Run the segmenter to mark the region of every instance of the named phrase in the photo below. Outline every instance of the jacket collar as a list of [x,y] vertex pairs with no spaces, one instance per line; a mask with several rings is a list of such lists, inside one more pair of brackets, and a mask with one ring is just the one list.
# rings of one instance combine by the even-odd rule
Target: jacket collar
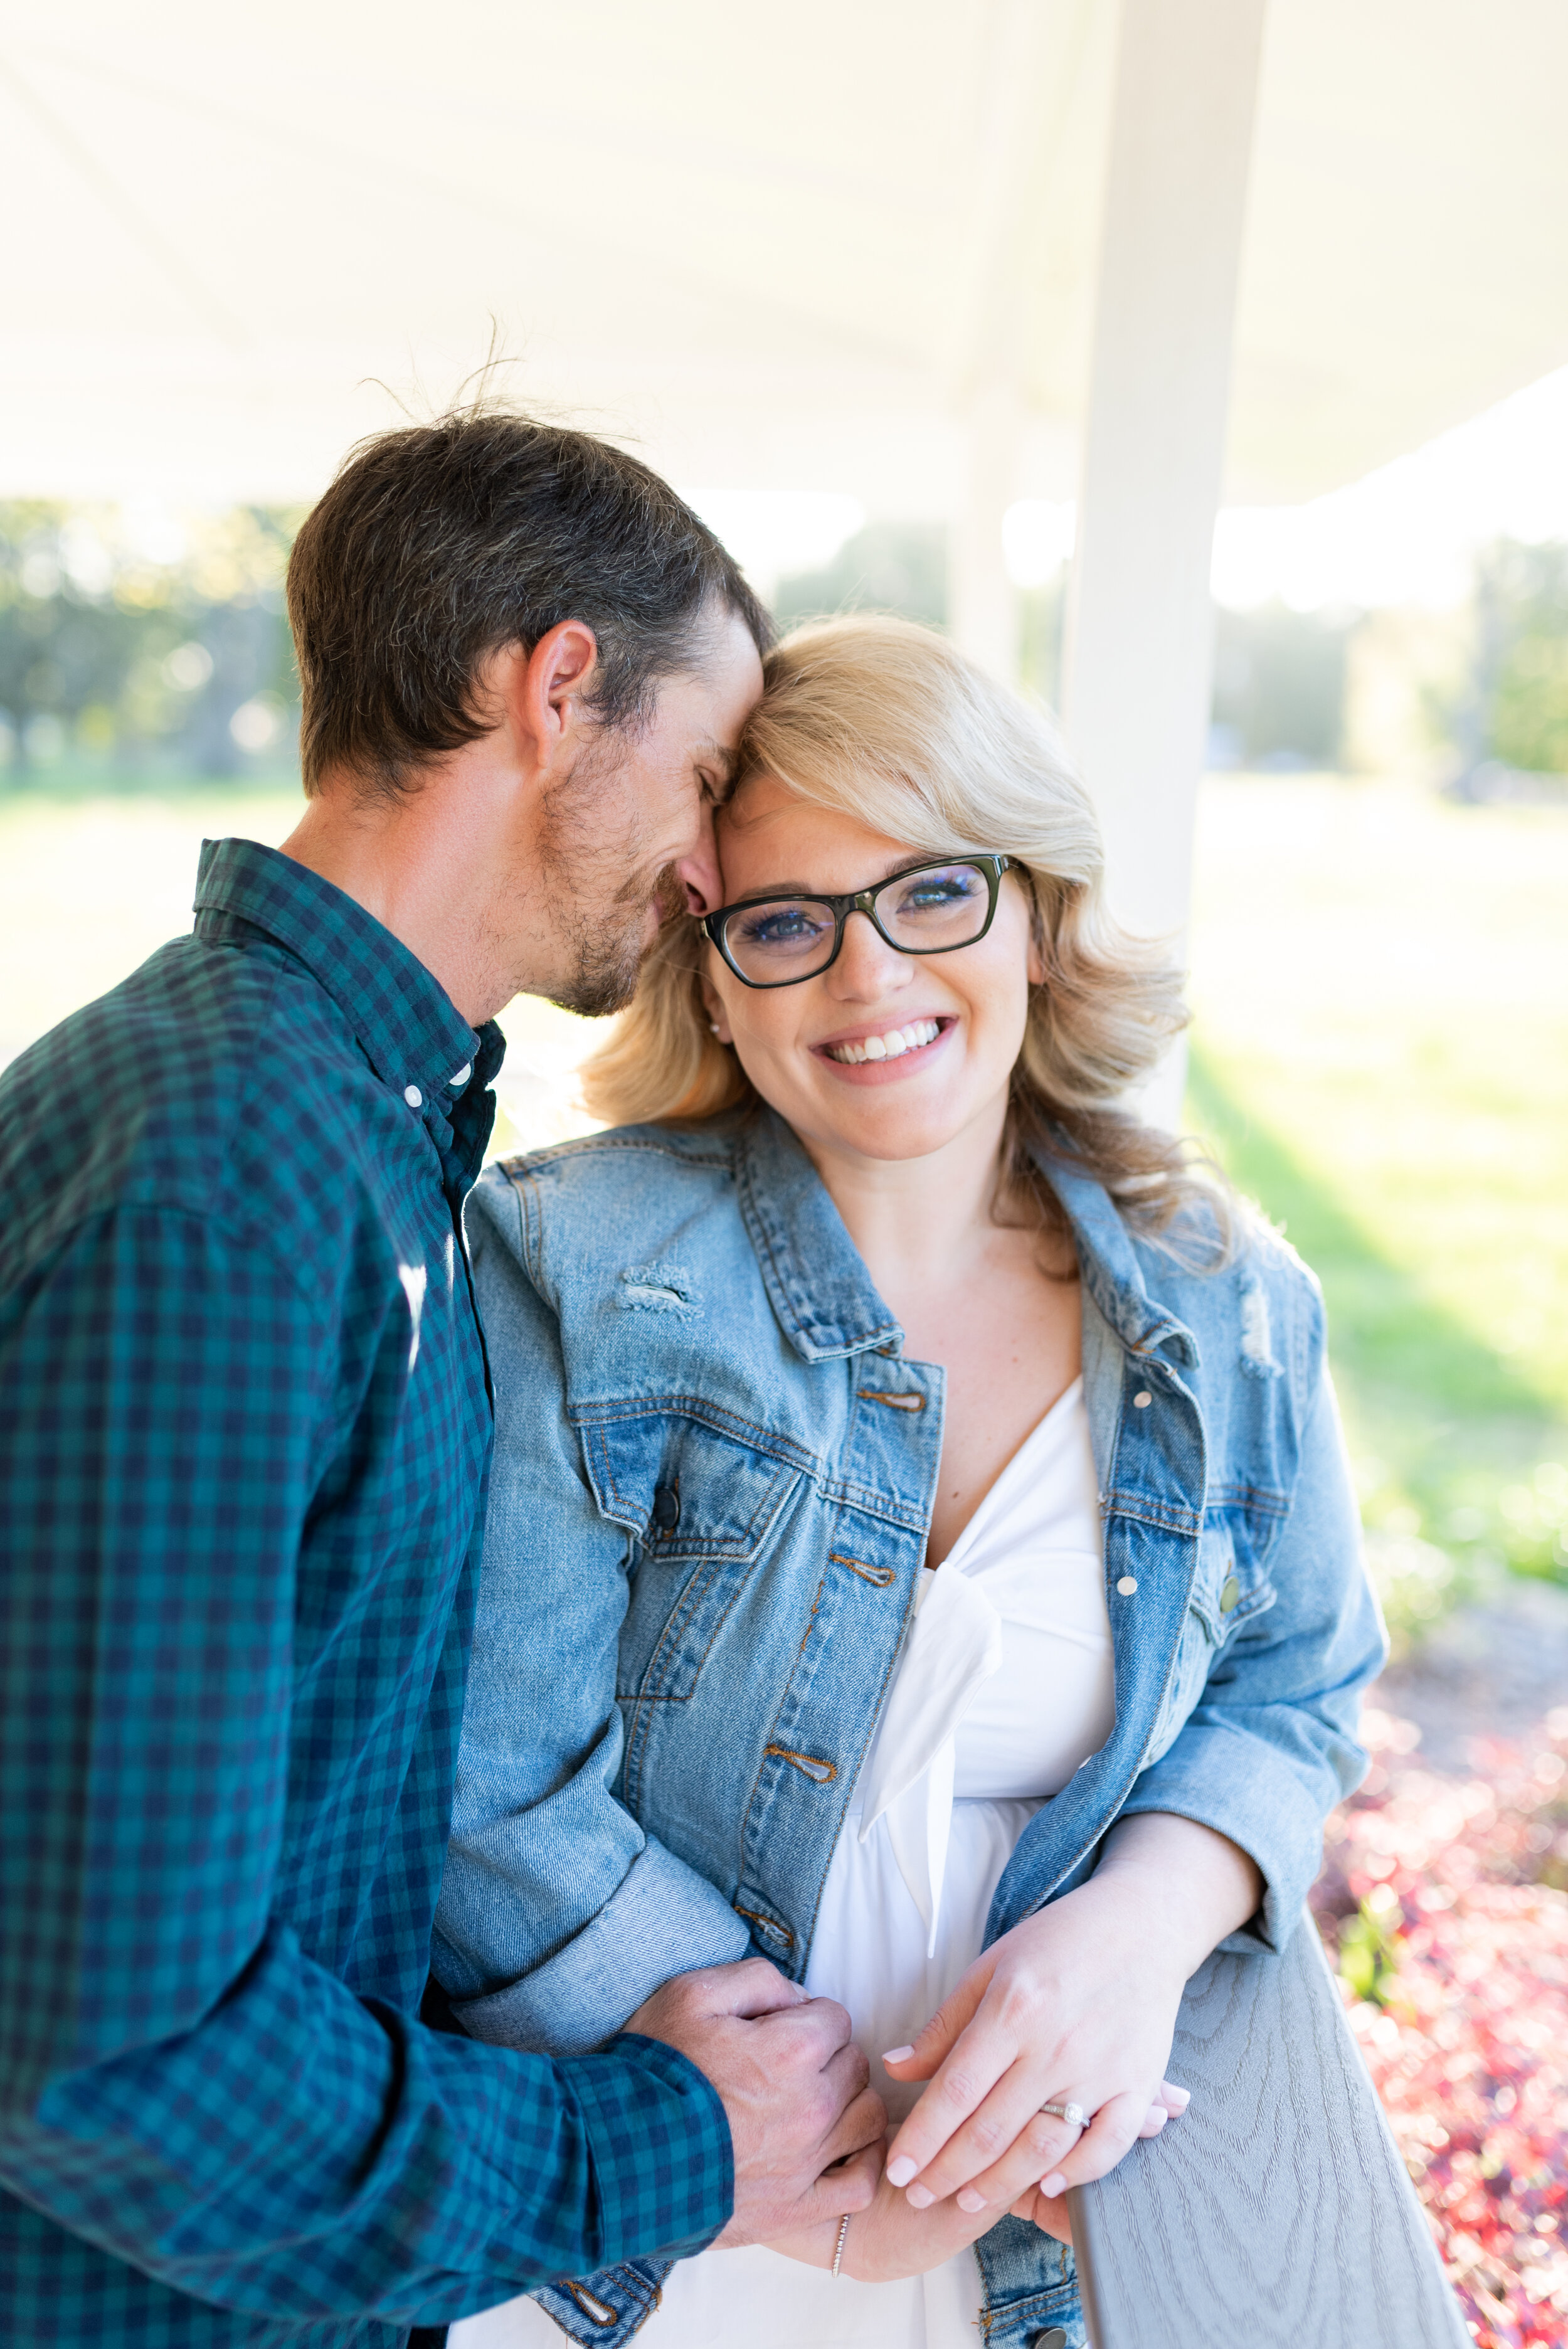
[[441,1101],[456,1077],[482,1093],[504,1053],[504,1041],[493,1021],[476,1033],[430,972],[403,944],[351,897],[292,858],[248,840],[230,839],[202,843],[195,903],[197,936],[214,941],[235,935],[238,924],[260,931],[294,957],[341,1009],[376,1075],[403,1095],[415,1087],[427,1103]]
[[1176,1361],[1195,1367],[1199,1361],[1198,1344],[1191,1330],[1148,1292],[1143,1268],[1129,1231],[1104,1187],[1090,1176],[1074,1170],[1068,1158],[1055,1154],[1039,1162],[1071,1225],[1083,1277],[1099,1311],[1130,1352],[1141,1356],[1164,1351]]
[[[738,1145],[740,1206],[775,1314],[795,1350],[808,1361],[844,1357],[873,1347],[900,1353],[904,1333],[880,1296],[811,1161],[791,1129],[775,1112],[760,1106],[746,1116]],[[1144,1356],[1163,1350],[1181,1362],[1196,1364],[1199,1351],[1191,1331],[1148,1293],[1143,1270],[1129,1233],[1104,1187],[1055,1156],[1043,1167],[1071,1224],[1083,1277],[1101,1317],[1130,1353]]]

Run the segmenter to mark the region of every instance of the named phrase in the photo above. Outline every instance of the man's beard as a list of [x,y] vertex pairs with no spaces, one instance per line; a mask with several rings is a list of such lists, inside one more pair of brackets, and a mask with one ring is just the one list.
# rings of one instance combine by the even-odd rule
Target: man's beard
[[549,998],[561,1008],[588,1017],[602,1017],[624,1009],[633,999],[649,946],[645,934],[650,903],[657,909],[661,926],[686,910],[686,893],[672,866],[666,866],[650,881],[645,874],[633,876],[608,906],[589,916],[577,902],[562,909],[562,927],[570,936],[576,961],[567,982]]
[[589,754],[553,795],[542,857],[543,886],[551,893],[553,926],[567,954],[566,976],[548,995],[561,1008],[592,1018],[623,1010],[632,1000],[647,948],[647,914],[653,905],[662,923],[686,911],[686,895],[672,866],[652,871],[638,863],[636,835],[606,842],[598,819],[603,804],[600,787],[611,758],[597,759]]

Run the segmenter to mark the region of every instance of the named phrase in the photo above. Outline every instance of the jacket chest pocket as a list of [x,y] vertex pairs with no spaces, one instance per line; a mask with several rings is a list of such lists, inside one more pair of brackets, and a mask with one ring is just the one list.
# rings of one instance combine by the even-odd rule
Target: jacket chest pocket
[[1259,1531],[1243,1514],[1219,1507],[1207,1511],[1200,1537],[1198,1561],[1168,1689],[1141,1766],[1157,1762],[1172,1744],[1216,1672],[1224,1671],[1224,1648],[1241,1625],[1274,1604],[1274,1593],[1263,1570],[1256,1537]]
[[652,1412],[578,1423],[585,1468],[600,1510],[635,1537],[629,1565],[629,1605],[621,1637],[616,1693],[623,1698],[675,1702],[692,1696],[703,1666],[804,1472],[798,1463],[681,1413]]

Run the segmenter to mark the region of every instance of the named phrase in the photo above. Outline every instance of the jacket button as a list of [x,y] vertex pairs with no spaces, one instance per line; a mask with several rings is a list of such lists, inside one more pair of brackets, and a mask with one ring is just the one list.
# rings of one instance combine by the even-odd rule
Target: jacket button
[[1233,1573],[1226,1578],[1221,1592],[1221,1602],[1222,1610],[1228,1613],[1235,1608],[1241,1594],[1240,1584]]
[[1139,1586],[1136,1578],[1130,1575],[1125,1575],[1118,1580],[1116,1587],[1118,1593],[1125,1598],[1136,1594]]
[[1144,1390],[1136,1393],[1133,1398],[1134,1407],[1140,1410],[1150,1407],[1152,1402],[1152,1396],[1150,1391]]
[[653,1523],[659,1532],[666,1535],[674,1531],[679,1522],[680,1507],[678,1491],[673,1485],[660,1485],[655,1488],[651,1514]]
[[1028,2335],[1027,2349],[1068,2349],[1068,2335],[1065,2329],[1059,2326]]

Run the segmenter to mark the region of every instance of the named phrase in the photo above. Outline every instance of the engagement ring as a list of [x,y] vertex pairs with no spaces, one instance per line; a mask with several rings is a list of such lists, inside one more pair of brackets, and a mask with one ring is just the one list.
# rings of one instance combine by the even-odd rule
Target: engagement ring
[[1072,2101],[1061,2102],[1047,2102],[1038,2110],[1060,2117],[1071,2127],[1081,2131],[1088,2127],[1088,2117],[1082,2106]]

